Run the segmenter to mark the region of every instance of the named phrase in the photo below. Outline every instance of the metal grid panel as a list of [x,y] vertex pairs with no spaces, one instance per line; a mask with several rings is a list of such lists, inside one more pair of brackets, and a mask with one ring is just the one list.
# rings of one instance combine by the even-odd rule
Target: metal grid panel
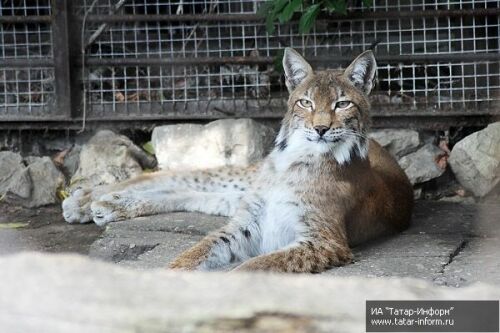
[[75,7],[76,13],[81,14],[92,9],[92,14],[108,14],[118,10],[124,14],[145,14],[150,15],[165,14],[170,15],[193,14],[202,14],[210,12],[216,14],[248,14],[255,13],[260,3],[266,0],[197,0],[181,1],[149,0],[124,1],[122,0],[82,0],[79,5]]
[[[51,24],[46,22],[14,23],[5,22],[0,24],[0,60],[6,60],[13,59],[25,61],[26,65],[0,67],[0,115],[10,114],[22,117],[43,116],[55,112],[53,107],[55,95],[54,84],[54,69],[50,67],[30,67],[29,62],[34,59],[45,59],[53,57],[52,48],[52,31]],[[1,1],[0,6],[0,15],[6,17],[23,17],[48,16],[52,14],[50,0],[13,0],[11,1]]]
[[[115,24],[100,35],[89,56],[103,58],[153,56],[174,57],[249,56],[252,51],[258,50],[260,55],[273,56],[285,45],[295,47],[310,56],[327,55],[345,55],[364,50],[378,41],[377,53],[410,55],[415,54],[433,54],[475,52],[480,53],[500,52],[499,43],[493,40],[498,37],[498,19],[493,17],[459,17],[453,18],[443,17],[441,18],[417,18],[409,19],[320,21],[312,33],[303,36],[298,33],[298,23],[293,23],[285,26],[277,27],[276,36],[267,36],[264,25],[255,22],[227,23],[222,22],[208,24],[192,23],[169,25],[158,23]],[[97,26],[89,29],[89,35],[93,35],[97,30]]]
[[53,68],[31,68],[26,69],[14,68],[8,68],[4,69],[0,69],[0,104],[6,108],[14,110],[20,107],[26,107],[30,114],[35,111],[34,107],[43,107],[52,105],[54,96],[54,72]]
[[30,16],[51,15],[51,5],[50,0],[2,0],[0,4],[0,16]]
[[[87,57],[91,59],[148,58],[177,59],[192,59],[192,65],[172,66],[115,66],[90,68],[88,72],[88,96],[92,105],[109,106],[98,110],[117,112],[120,104],[141,104],[155,102],[162,104],[235,99],[268,101],[283,98],[286,94],[280,76],[273,64],[261,65],[197,65],[197,58],[246,57],[251,58],[276,57],[284,46],[292,46],[310,58],[333,59],[322,63],[322,67],[336,67],[341,64],[336,59],[347,59],[377,43],[377,56],[401,55],[407,61],[379,61],[379,90],[373,97],[376,104],[397,107],[411,105],[413,109],[487,108],[491,103],[499,100],[498,61],[469,62],[451,59],[444,62],[425,63],[408,63],[405,56],[422,55],[459,55],[467,53],[483,54],[500,53],[498,17],[429,17],[374,19],[321,20],[310,34],[299,35],[297,22],[278,27],[274,36],[268,36],[262,23],[250,22],[155,22],[113,23],[102,30],[102,24],[89,24],[87,36],[100,35],[88,50]],[[258,7],[254,1],[185,1],[178,3],[145,0],[127,2],[117,11],[124,14],[224,14],[255,13]],[[417,10],[489,8],[499,5],[500,1],[403,1],[376,0],[374,6],[366,11]],[[80,10],[93,9],[92,13],[116,13],[116,2],[108,0],[97,1],[92,9],[90,0],[86,0]],[[201,112],[209,112],[216,103],[207,103]],[[146,114],[153,111],[147,108],[136,108]],[[166,108],[156,108],[157,112],[164,112]]]
[[436,109],[443,108],[458,109],[472,113],[480,109],[487,109],[491,103],[500,100],[500,92],[498,62],[489,62],[459,62],[455,63],[449,62],[443,62],[436,64],[419,65],[415,64],[384,65],[379,65],[379,76],[383,78],[379,80],[379,90],[372,96],[373,102],[379,105],[411,105],[411,110],[426,109]]
[[447,9],[451,10],[458,9],[494,8],[496,1],[484,0],[418,0],[374,0],[373,5],[369,8],[362,6],[353,6],[350,8],[366,11],[379,11],[402,10],[442,10]]

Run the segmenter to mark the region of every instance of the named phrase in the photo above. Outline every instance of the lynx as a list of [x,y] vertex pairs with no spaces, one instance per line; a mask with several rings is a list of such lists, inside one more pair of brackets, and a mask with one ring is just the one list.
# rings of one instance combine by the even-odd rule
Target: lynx
[[133,217],[175,211],[191,211],[230,216],[229,222],[224,228],[209,235],[170,263],[170,268],[188,270],[214,270],[231,268],[237,270],[261,270],[279,272],[319,272],[351,262],[353,258],[350,247],[372,239],[404,230],[409,225],[413,204],[413,192],[407,177],[392,157],[375,142],[367,138],[370,106],[368,96],[373,87],[376,75],[376,62],[372,51],[363,52],[344,70],[313,71],[310,65],[294,49],[286,48],[283,60],[286,85],[289,91],[288,110],[284,118],[273,149],[260,165],[246,169],[222,169],[183,173],[162,172],[142,176],[123,183],[89,190],[78,190],[63,202],[64,217],[69,222],[86,222],[93,219],[99,225]]

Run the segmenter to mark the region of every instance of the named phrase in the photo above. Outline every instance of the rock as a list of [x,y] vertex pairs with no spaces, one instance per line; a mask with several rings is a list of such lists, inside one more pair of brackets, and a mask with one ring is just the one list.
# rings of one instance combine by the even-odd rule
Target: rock
[[403,157],[399,160],[399,164],[404,170],[412,184],[419,184],[440,176],[444,173],[445,169],[440,162],[446,153],[433,144],[426,144],[415,152]]
[[274,130],[250,119],[226,119],[214,121],[206,125],[189,124],[169,125],[155,128],[152,135],[152,142],[159,164],[160,169],[181,170],[192,170],[231,166],[246,167],[262,159],[270,149],[275,136]]
[[500,181],[500,122],[495,122],[484,129],[468,136],[456,143],[452,150],[449,160],[451,168],[461,185],[478,196],[483,196],[490,192]]
[[0,154],[0,197],[12,192],[21,197],[29,197],[30,191],[31,191],[29,179],[28,180],[28,186],[26,186],[25,173],[22,172],[25,168],[22,157],[20,154],[8,151],[2,151]]
[[397,158],[399,158],[405,155],[413,152],[417,150],[421,143],[418,132],[413,130],[399,129],[385,129],[381,130],[376,130],[372,131],[368,136],[372,138],[391,153],[391,154]]
[[29,171],[28,169],[24,167],[14,174],[8,187],[4,193],[7,202],[15,202],[19,203],[19,201],[28,200],[30,199],[32,188],[32,183]]
[[63,162],[63,168],[68,178],[72,178],[73,176],[76,172],[79,166],[80,152],[81,154],[82,147],[79,145],[74,145],[65,156]]
[[[365,332],[366,300],[474,300],[499,299],[500,288],[494,285],[478,284],[464,288],[450,288],[436,286],[418,279],[339,277],[311,275],[282,275],[239,273],[196,273],[161,270],[138,271],[91,260],[75,255],[28,254],[0,257],[0,331],[5,332],[154,332],[291,332]],[[68,311],[68,307],[78,310]]]
[[101,130],[94,135],[81,149],[78,168],[71,179],[70,191],[80,187],[91,187],[104,184],[113,184],[140,175],[142,172],[143,168],[154,168],[156,162],[154,158],[135,145],[131,140],[124,136],[115,134],[114,132],[107,130]]
[[473,197],[466,197],[458,195],[454,195],[456,196],[446,196],[439,199],[439,201],[449,202],[456,203],[468,204],[468,205],[476,203]]
[[57,195],[57,190],[63,186],[64,182],[64,177],[61,172],[57,169],[52,161],[49,157],[27,157],[24,161],[19,154],[8,152],[0,152],[0,196],[6,195],[4,200],[28,207],[37,207],[58,202]]
[[31,195],[28,201],[24,201],[22,205],[29,207],[37,207],[45,205],[57,203],[58,201],[57,194],[57,190],[63,187],[65,181],[64,176],[56,167],[49,157],[27,157],[29,175],[31,180],[32,187],[31,191]]

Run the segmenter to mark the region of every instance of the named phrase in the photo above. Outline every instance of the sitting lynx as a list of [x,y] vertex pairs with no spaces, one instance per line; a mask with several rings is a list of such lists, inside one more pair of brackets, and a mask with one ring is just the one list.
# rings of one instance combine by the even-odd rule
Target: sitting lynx
[[371,51],[363,52],[345,71],[337,70],[314,72],[308,63],[293,49],[287,48],[284,55],[283,64],[289,93],[288,111],[285,116],[273,150],[260,166],[247,169],[219,169],[182,174],[165,172],[146,175],[116,185],[106,186],[89,191],[79,190],[63,202],[64,217],[69,222],[85,222],[93,219],[99,225],[128,218],[171,211],[192,211],[231,216],[228,225],[205,238],[171,263],[172,269],[209,270],[234,267],[238,270],[261,270],[281,272],[318,272],[352,261],[350,246],[405,229],[409,224],[413,203],[413,193],[409,181],[394,159],[375,142],[367,138],[369,104],[368,95],[373,87],[376,71],[376,62]]

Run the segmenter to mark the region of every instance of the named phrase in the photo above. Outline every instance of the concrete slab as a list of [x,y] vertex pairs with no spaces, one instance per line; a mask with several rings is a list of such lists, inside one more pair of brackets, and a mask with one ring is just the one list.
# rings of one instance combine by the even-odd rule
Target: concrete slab
[[[344,267],[334,268],[323,274],[329,276],[394,277],[416,277],[431,281],[439,285],[464,286],[476,281],[483,281],[500,284],[500,261],[498,241],[500,234],[500,205],[466,205],[458,203],[421,201],[416,204],[412,226],[402,234],[370,243],[354,249],[355,262]],[[136,269],[163,268],[181,252],[194,244],[209,232],[226,224],[226,218],[194,213],[174,213],[155,216],[138,218],[110,224],[99,239],[91,247],[90,256]]]
[[322,274],[325,275],[347,277],[353,276],[362,277],[411,277],[424,279],[430,281],[434,281],[441,276],[442,267],[448,262],[448,257],[401,257],[367,258],[361,257],[352,264],[332,269]]
[[481,238],[473,238],[466,243],[463,248],[444,269],[443,276],[446,285],[457,287],[468,285],[474,282],[483,282],[500,285],[500,237],[487,239]]

